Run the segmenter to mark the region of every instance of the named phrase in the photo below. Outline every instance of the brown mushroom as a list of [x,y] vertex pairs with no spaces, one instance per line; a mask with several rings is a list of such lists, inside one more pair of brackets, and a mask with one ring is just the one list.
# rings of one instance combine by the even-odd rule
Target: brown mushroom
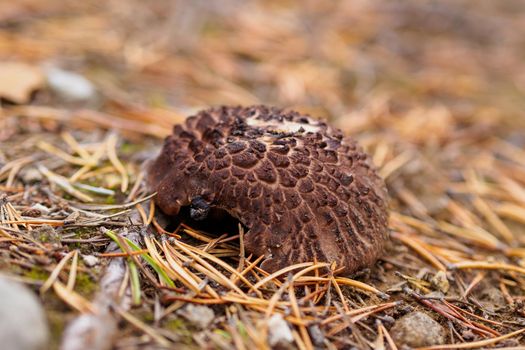
[[150,189],[158,192],[155,201],[162,211],[169,215],[177,215],[182,206],[190,206],[190,216],[197,220],[205,219],[211,209],[218,208],[228,212],[248,229],[244,238],[245,250],[257,256],[264,255],[263,269],[271,271],[296,263],[316,260],[330,262],[335,261],[347,274],[371,266],[379,256],[387,237],[386,187],[368,158],[355,141],[325,123],[299,113],[261,106],[247,107],[223,107],[202,111],[188,118],[183,125],[176,125],[171,136],[167,137],[160,155],[148,167],[147,183]]

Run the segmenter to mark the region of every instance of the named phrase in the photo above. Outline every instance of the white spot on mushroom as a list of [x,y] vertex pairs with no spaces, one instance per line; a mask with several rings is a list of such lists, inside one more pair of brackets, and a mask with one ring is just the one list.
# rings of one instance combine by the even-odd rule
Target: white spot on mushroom
[[317,122],[315,124],[311,124],[301,123],[285,120],[281,122],[277,123],[273,120],[269,121],[265,121],[261,119],[255,118],[247,118],[246,122],[250,126],[266,128],[269,131],[289,133],[306,132],[319,132],[321,129]]

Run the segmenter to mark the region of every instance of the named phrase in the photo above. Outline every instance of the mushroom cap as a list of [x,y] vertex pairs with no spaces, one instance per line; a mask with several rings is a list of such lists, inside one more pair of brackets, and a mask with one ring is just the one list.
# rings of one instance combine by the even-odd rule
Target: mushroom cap
[[274,271],[292,264],[310,261],[329,262],[337,261],[337,267],[344,267],[343,272],[350,273],[372,265],[381,253],[387,237],[387,194],[385,185],[368,157],[353,139],[344,136],[342,132],[321,121],[299,113],[261,106],[245,107],[220,107],[202,111],[186,119],[185,123],[175,126],[172,134],[166,138],[160,155],[148,165],[147,183],[150,190],[158,192],[154,202],[168,215],[176,215],[182,206],[191,206],[196,219],[203,219],[210,208],[221,208],[238,220],[248,229],[244,237],[245,250],[257,256],[265,255],[262,267],[268,271]]

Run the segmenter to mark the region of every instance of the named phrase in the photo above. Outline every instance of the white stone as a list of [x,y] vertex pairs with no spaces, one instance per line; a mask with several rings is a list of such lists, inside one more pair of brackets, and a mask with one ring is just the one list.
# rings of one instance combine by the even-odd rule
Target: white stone
[[4,276],[0,275],[0,348],[14,350],[37,350],[49,348],[49,330],[44,311],[39,301],[33,292],[23,285]]
[[47,207],[39,203],[37,203],[32,206],[31,205],[31,209],[37,210],[42,214],[48,214],[50,211],[51,210]]
[[206,306],[198,305],[188,304],[184,309],[179,311],[178,314],[182,316],[192,323],[198,327],[202,329],[206,328],[211,324],[215,317],[215,315],[212,309]]
[[289,326],[283,318],[281,314],[274,314],[268,321],[268,328],[269,332],[268,339],[269,344],[273,347],[279,344],[283,345],[289,343],[293,342],[293,336]]
[[93,99],[95,95],[95,89],[92,83],[83,76],[73,72],[67,71],[54,67],[46,68],[46,76],[49,87],[57,94],[64,99],[74,101],[85,101]]
[[99,259],[95,256],[91,255],[82,255],[82,259],[84,263],[87,267],[92,267],[98,264],[99,263]]
[[402,317],[395,322],[394,326],[390,329],[390,333],[397,346],[408,346],[412,348],[425,347],[444,344],[446,337],[446,333],[444,328],[440,324],[425,313],[416,311]]

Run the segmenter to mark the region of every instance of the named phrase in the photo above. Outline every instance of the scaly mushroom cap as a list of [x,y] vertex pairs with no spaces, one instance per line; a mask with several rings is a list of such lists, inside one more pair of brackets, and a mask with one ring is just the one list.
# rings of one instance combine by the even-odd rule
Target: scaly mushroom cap
[[355,141],[323,122],[298,113],[260,106],[247,107],[223,107],[202,111],[188,118],[183,125],[176,125],[171,136],[167,137],[160,155],[148,167],[148,187],[157,192],[156,203],[167,215],[176,215],[182,206],[190,206],[191,217],[198,220],[205,218],[211,208],[222,208],[248,228],[244,238],[245,250],[257,256],[264,255],[263,268],[271,272],[292,264],[309,261],[329,262],[336,261],[338,267],[344,266],[344,272],[351,273],[373,264],[380,254],[387,237],[387,214],[385,185],[366,155]]

